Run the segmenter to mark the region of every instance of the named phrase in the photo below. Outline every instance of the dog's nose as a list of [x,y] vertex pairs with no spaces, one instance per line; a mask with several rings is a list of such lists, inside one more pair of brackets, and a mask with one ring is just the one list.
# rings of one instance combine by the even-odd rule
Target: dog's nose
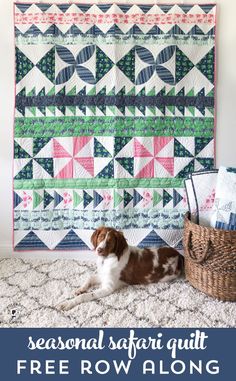
[[103,249],[101,248],[97,248],[97,252],[100,254],[104,253],[103,252]]

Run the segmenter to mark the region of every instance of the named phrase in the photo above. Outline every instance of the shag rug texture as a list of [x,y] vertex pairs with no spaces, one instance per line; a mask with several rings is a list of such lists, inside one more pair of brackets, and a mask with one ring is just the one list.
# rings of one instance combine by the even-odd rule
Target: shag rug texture
[[236,303],[220,302],[209,297],[191,287],[187,281],[183,279],[169,283],[152,284],[147,286],[131,286],[124,288],[105,298],[91,302],[82,304],[67,312],[58,311],[55,306],[58,302],[73,296],[74,292],[83,281],[95,268],[95,263],[85,263],[74,260],[58,260],[52,261],[13,259],[6,258],[0,261],[0,321],[2,327],[236,327]]

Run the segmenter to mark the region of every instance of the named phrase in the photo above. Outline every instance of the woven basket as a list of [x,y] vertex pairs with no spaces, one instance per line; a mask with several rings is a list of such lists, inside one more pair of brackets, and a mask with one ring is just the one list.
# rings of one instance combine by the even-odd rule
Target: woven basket
[[192,286],[209,295],[224,301],[236,301],[236,231],[229,231],[223,230],[200,226],[195,223],[190,221],[190,216],[188,212],[185,217],[184,235],[185,269],[186,277]]

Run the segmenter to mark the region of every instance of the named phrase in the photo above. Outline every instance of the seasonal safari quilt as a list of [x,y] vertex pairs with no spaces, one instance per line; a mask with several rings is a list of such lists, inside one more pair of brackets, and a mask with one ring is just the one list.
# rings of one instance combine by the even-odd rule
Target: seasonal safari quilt
[[90,1],[71,4],[15,3],[16,85],[14,159],[14,246],[16,250],[51,249],[91,249],[90,238],[93,229],[101,225],[112,226],[123,231],[130,244],[144,246],[157,246],[168,245],[181,248],[183,218],[187,205],[184,189],[184,180],[191,172],[214,167],[214,101],[215,5],[162,5],[138,2],[96,2]]

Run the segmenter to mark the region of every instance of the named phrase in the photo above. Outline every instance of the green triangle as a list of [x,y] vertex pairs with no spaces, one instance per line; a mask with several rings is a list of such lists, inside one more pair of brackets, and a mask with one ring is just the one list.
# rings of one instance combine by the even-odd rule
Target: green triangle
[[112,96],[116,95],[115,94],[115,87],[113,87],[109,92],[107,95]]
[[31,108],[27,108],[31,113],[33,116],[36,116],[36,107],[29,107]]
[[17,83],[23,79],[21,78],[24,78],[34,66],[34,65],[25,55],[19,48],[16,48],[16,81]]
[[114,65],[114,63],[97,45],[96,52],[96,78],[97,82],[107,74],[111,69]]
[[155,87],[154,87],[146,94],[149,96],[155,96],[156,94]]
[[153,207],[157,205],[162,199],[162,197],[158,192],[154,190],[153,195]]
[[106,94],[106,86],[104,87],[100,90],[99,91],[98,93],[97,91],[97,95],[101,96],[105,96]]
[[175,88],[173,88],[165,95],[170,96],[175,96]]
[[194,116],[195,114],[195,107],[193,106],[189,106],[188,109],[190,113]]
[[36,92],[35,86],[28,94],[27,92],[27,95],[28,97],[33,96],[35,96]]
[[76,95],[77,94],[76,87],[75,85],[67,94],[67,95],[72,96]]
[[177,46],[176,51],[176,82],[178,82],[184,78],[190,71],[194,66],[194,65],[189,59],[183,52],[184,51],[180,50]]
[[191,97],[195,96],[194,89],[192,89],[185,95],[190,97],[191,95]]
[[198,64],[196,66],[199,71],[212,83],[214,83],[214,48],[212,48],[206,55],[206,56],[202,58]]
[[174,115],[175,115],[175,106],[166,106],[167,109]]
[[127,106],[127,108],[133,116],[134,114],[135,116],[135,106]]
[[214,112],[215,112],[214,108],[210,108],[210,106],[208,109],[210,113],[214,116]]
[[114,208],[115,208],[122,202],[123,198],[120,194],[115,191],[114,192]]
[[91,113],[95,114],[96,112],[96,106],[89,106],[88,108],[91,112]]
[[214,97],[215,94],[214,89],[214,88],[206,95],[209,97]]
[[150,107],[146,107],[148,108],[146,109],[151,111],[153,115],[156,115],[156,107],[152,106],[148,106]]
[[140,96],[145,96],[146,94],[145,87],[144,87],[135,95]]
[[135,48],[132,48],[123,58],[118,61],[116,65],[129,79],[133,84],[135,81]]
[[116,106],[109,106],[108,108],[113,114],[114,115],[116,111]]
[[47,52],[45,56],[41,58],[41,60],[37,63],[36,67],[37,67],[53,84],[55,80],[55,47],[54,47],[49,51]]
[[51,96],[55,95],[55,86],[53,86],[47,94],[47,96]]
[[55,114],[55,106],[48,106],[47,108],[54,116]]
[[43,201],[43,197],[35,191],[33,191],[33,209],[34,209]]
[[96,95],[96,87],[95,86],[91,88],[87,93],[87,95],[92,96]]
[[73,115],[76,115],[76,107],[74,106],[68,106],[65,108],[71,111],[72,114],[73,112]]
[[135,94],[135,87],[133,87],[127,94],[127,95],[132,96],[136,95]]
[[73,207],[76,208],[83,200],[83,199],[77,192],[73,191]]

